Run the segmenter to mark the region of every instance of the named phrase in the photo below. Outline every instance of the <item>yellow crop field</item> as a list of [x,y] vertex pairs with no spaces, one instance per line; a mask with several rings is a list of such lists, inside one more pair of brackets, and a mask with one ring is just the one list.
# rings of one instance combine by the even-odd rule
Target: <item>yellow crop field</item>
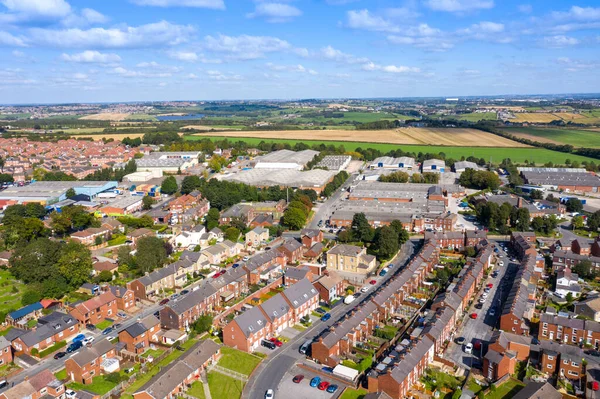
[[130,114],[126,113],[100,113],[98,114],[94,114],[85,116],[80,118],[80,119],[85,120],[100,120],[119,121],[124,120]]
[[246,137],[268,139],[292,139],[342,141],[420,145],[468,146],[491,147],[528,147],[527,145],[485,132],[473,129],[415,128],[400,128],[385,130],[299,130],[277,131],[234,131],[219,132],[219,136],[234,137]]
[[543,123],[549,123],[555,120],[574,121],[585,123],[588,118],[584,115],[572,113],[515,113],[515,119],[511,119],[511,121],[516,122]]

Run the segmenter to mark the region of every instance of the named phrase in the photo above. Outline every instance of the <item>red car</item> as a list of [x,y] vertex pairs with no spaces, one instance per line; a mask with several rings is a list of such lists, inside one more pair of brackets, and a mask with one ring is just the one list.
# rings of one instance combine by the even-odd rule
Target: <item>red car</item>
[[490,283],[486,285],[486,287],[491,289],[493,286],[493,285],[494,284]]
[[369,282],[372,286],[373,285],[377,284],[377,281],[376,280],[372,280]]
[[170,300],[167,298],[164,299],[159,302],[159,305],[163,305],[167,304]]
[[318,389],[321,390],[325,390],[329,387],[330,383],[326,381],[321,382],[318,386]]
[[274,343],[277,347],[281,347],[283,344],[283,342],[278,339],[274,337],[269,339],[270,341],[270,342]]
[[477,315],[476,313],[472,313],[471,315],[470,313],[470,318],[473,319],[477,319]]
[[300,383],[304,378],[304,376],[302,375],[297,375],[293,378],[293,382],[296,383]]

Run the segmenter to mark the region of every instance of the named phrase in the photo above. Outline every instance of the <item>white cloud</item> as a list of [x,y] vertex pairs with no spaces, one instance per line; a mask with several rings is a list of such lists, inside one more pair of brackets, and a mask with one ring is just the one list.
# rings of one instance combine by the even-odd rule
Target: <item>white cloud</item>
[[223,0],[132,0],[132,3],[143,6],[168,7],[192,7],[197,8],[220,9],[225,9],[225,4]]
[[192,73],[189,74],[185,77],[188,79],[198,79],[198,76],[196,74]]
[[26,47],[25,40],[22,38],[14,36],[10,33],[4,31],[0,31],[0,46],[19,47]]
[[0,0],[0,4],[5,6],[8,12],[6,13],[0,13],[0,21],[7,23],[14,23],[31,20],[53,20],[63,18],[67,16],[72,12],[71,7],[65,0]]
[[76,73],[72,75],[73,79],[80,80],[86,80],[88,79],[88,75],[83,73]]
[[26,54],[24,52],[17,50],[13,50],[11,54],[14,55],[12,56],[18,58],[22,58],[26,57]]
[[205,36],[204,41],[204,47],[208,50],[216,52],[228,53],[233,58],[246,60],[260,58],[264,57],[266,53],[278,52],[290,49],[291,45],[286,41],[275,37],[265,36],[252,36],[248,35],[232,36],[228,36],[220,34],[216,37],[212,36]]
[[156,73],[141,71],[130,70],[122,67],[115,67],[110,72],[117,75],[124,77],[129,77],[152,78],[159,78],[170,77],[173,75],[168,72],[158,72]]
[[385,10],[385,15],[390,18],[406,20],[407,19],[414,19],[422,15],[418,12],[417,12],[415,7],[404,6],[406,7],[401,7],[389,8]]
[[178,72],[182,71],[183,68],[175,66],[167,65],[160,64],[155,61],[151,61],[149,62],[141,62],[137,64],[136,65],[137,68],[148,69],[158,70],[161,71]]
[[528,4],[522,4],[518,6],[519,13],[520,12],[525,14],[529,14],[534,11],[532,5]]
[[345,53],[340,50],[336,49],[331,46],[326,46],[315,52],[313,52],[306,50],[306,54],[304,51],[299,52],[306,58],[313,58],[345,64],[363,64],[369,62],[369,59],[365,57],[357,57],[351,54]]
[[266,63],[266,67],[273,71],[295,72],[296,73],[306,73],[311,75],[315,75],[319,74],[315,70],[306,68],[302,64],[294,65],[279,65],[271,63]]
[[195,62],[198,60],[198,56],[195,52],[187,51],[172,51],[168,53],[169,57],[176,60],[188,62]]
[[579,60],[571,59],[567,57],[562,57],[557,59],[557,63],[564,66],[566,71],[572,72],[576,72],[584,70],[596,69],[600,67],[600,62],[592,62],[583,60]]
[[118,63],[121,61],[121,57],[119,55],[112,53],[102,53],[97,51],[87,50],[80,53],[74,54],[69,54],[63,53],[61,57],[64,61],[80,63],[92,63],[105,64]]
[[494,0],[426,0],[425,5],[429,8],[436,11],[455,12],[466,12],[479,10],[486,9],[490,9],[494,7]]
[[243,80],[243,79],[242,75],[225,72],[223,72],[216,70],[207,70],[206,73],[211,80],[214,80],[224,82],[237,82]]
[[372,31],[389,32],[398,32],[399,28],[389,21],[379,16],[373,15],[366,9],[360,10],[351,10],[347,12],[347,26],[353,29],[359,29]]
[[286,22],[294,18],[302,15],[302,11],[295,7],[288,4],[281,3],[261,2],[256,5],[254,12],[247,14],[247,18],[255,18],[264,17],[268,22],[275,23],[279,23]]
[[417,37],[392,35],[387,37],[388,41],[393,44],[402,45],[411,45],[415,47],[438,52],[446,51],[454,47],[454,42],[450,40],[432,36]]
[[370,62],[363,65],[362,69],[366,71],[381,71],[389,73],[399,74],[412,73],[419,73],[421,72],[420,68],[414,67],[401,66],[391,65],[383,66],[385,65],[380,65]]
[[102,48],[141,48],[166,46],[179,44],[187,41],[194,30],[192,26],[177,25],[164,21],[134,27],[110,28],[72,29],[57,30],[36,28],[31,29],[31,41],[36,44],[54,47],[71,48],[91,47]]
[[596,8],[592,7],[587,7],[573,6],[566,12],[554,12],[551,14],[555,19],[560,20],[583,21],[591,21],[600,20],[600,7]]
[[562,35],[557,35],[555,36],[547,36],[542,39],[542,44],[544,47],[555,48],[559,48],[573,46],[577,45],[581,42],[575,38]]
[[86,19],[90,24],[97,24],[106,23],[109,19],[109,18],[97,11],[89,8],[84,8],[81,13],[82,17]]

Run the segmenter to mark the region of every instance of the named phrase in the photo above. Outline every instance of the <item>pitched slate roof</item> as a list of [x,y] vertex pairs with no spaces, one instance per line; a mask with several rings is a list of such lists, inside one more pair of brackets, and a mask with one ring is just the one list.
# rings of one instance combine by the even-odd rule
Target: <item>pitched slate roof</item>
[[91,347],[86,347],[71,357],[78,365],[83,367],[92,361],[98,358],[107,353],[116,346],[107,339],[102,339]]
[[309,280],[305,278],[297,282],[283,291],[283,295],[288,300],[292,307],[297,309],[309,301],[316,296],[318,296],[318,292]]
[[268,322],[265,316],[261,310],[257,307],[253,307],[237,316],[234,320],[240,328],[246,337],[248,337],[266,327]]
[[260,305],[261,308],[268,318],[272,322],[286,315],[289,311],[291,309],[290,306],[285,299],[281,294],[277,294]]

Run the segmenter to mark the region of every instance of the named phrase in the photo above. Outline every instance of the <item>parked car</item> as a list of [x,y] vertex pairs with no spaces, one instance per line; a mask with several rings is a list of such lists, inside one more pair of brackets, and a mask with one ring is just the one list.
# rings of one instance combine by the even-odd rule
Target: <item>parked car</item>
[[335,384],[331,384],[331,386],[330,384],[326,391],[329,393],[335,393],[337,391],[338,387],[339,386]]
[[240,266],[240,264],[238,263],[234,263],[232,266],[232,268],[236,268]]
[[498,264],[501,268],[502,267],[504,266],[504,262],[503,261],[499,261]]
[[326,381],[321,382],[318,386],[318,389],[321,390],[325,390],[329,387],[330,383]]
[[281,347],[283,344],[283,342],[278,339],[274,337],[273,337],[268,340],[273,343],[278,347]]
[[95,338],[91,336],[87,337],[81,342],[85,345],[90,345],[94,342]]
[[479,340],[476,340],[473,345],[474,349],[479,350],[481,350],[482,344],[483,343]]
[[475,303],[475,308],[478,309],[482,309],[483,305],[482,303],[477,303],[476,305]]
[[470,354],[471,354],[473,349],[473,345],[472,343],[468,343],[466,344],[464,349],[465,353]]
[[76,342],[72,342],[67,348],[67,353],[71,353],[76,351],[82,347],[83,346],[82,341],[78,341]]
[[596,350],[587,350],[583,352],[588,355],[596,357],[600,357],[600,351]]
[[293,382],[295,383],[299,383],[304,379],[304,375],[297,375],[293,378]]
[[363,286],[365,287],[362,287],[360,291],[364,293],[365,293],[371,288],[367,286]]
[[465,338],[463,337],[459,337],[456,339],[456,343],[460,345],[463,345],[465,342]]
[[168,298],[166,298],[162,300],[159,303],[159,305],[165,305],[171,300]]
[[493,284],[492,283],[488,283],[486,286],[486,288],[487,288],[491,289],[493,286]]
[[268,389],[265,394],[265,399],[274,399],[274,391],[272,389]]
[[118,312],[117,315],[118,317],[123,318],[127,318],[127,314],[123,312]]
[[332,367],[328,367],[326,366],[321,368],[321,371],[332,374],[333,373],[333,369]]
[[177,293],[175,293],[171,295],[170,299],[174,300],[175,299],[179,297],[181,295]]
[[86,326],[86,330],[87,329],[90,331],[95,331],[97,329],[94,325],[90,324],[86,324],[85,328]]
[[1,382],[0,380],[0,389],[4,389],[5,388],[8,386],[8,382],[6,380],[2,380]]
[[277,345],[272,342],[267,340],[262,340],[261,343],[261,345],[267,348],[272,350],[276,349]]
[[477,313],[471,313],[470,316],[471,319],[477,319],[478,316]]
[[486,301],[485,297],[481,297],[479,300],[479,303],[483,304],[484,302],[485,304],[485,299]]
[[72,341],[73,342],[80,342],[84,340],[85,339],[85,335],[83,334],[78,334],[77,337],[76,335]]
[[109,327],[107,328],[102,331],[102,335],[107,335],[113,331],[113,327]]
[[76,397],[76,392],[71,389],[66,389],[65,391],[65,395],[67,399],[75,399]]
[[316,376],[317,377],[312,378],[310,382],[310,386],[312,387],[316,387],[320,384],[321,380],[320,377]]
[[344,299],[344,303],[346,304],[350,304],[357,298],[353,295],[347,295]]
[[180,295],[185,295],[189,293],[189,290],[182,290],[180,293]]
[[112,326],[113,330],[116,330],[120,328],[121,327],[123,326],[119,323],[117,323]]
[[64,358],[62,357],[66,356],[66,352],[58,352],[54,355],[54,359],[58,360],[59,359]]
[[325,322],[326,321],[330,319],[331,318],[331,314],[327,313],[326,313],[321,317],[321,321]]
[[369,283],[372,285],[376,285],[377,283],[377,281],[375,280],[371,280]]

